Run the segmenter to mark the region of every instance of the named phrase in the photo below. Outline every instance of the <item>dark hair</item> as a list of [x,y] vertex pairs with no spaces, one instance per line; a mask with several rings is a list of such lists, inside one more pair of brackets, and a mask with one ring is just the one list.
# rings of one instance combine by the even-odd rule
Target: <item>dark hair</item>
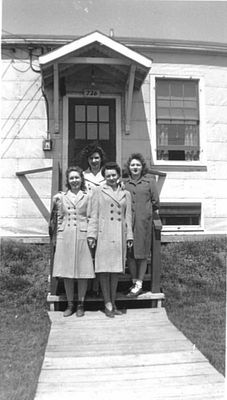
[[101,161],[101,167],[103,166],[106,160],[106,156],[105,153],[102,148],[97,142],[93,142],[95,143],[92,143],[83,148],[80,154],[81,161],[85,161],[87,163],[87,167],[89,166],[88,162],[88,158],[92,156],[92,154],[97,153],[100,155]]
[[80,176],[82,181],[81,184],[81,188],[79,188],[83,191],[86,191],[85,178],[84,180],[83,170],[78,166],[73,166],[69,167],[66,171],[66,186],[69,190],[71,188],[69,182],[69,174],[73,171],[78,172]]
[[141,153],[132,153],[129,157],[126,164],[125,171],[127,175],[131,175],[129,167],[132,160],[135,159],[141,162],[142,166],[142,173],[140,174],[144,175],[148,172],[148,168],[146,164],[145,160]]
[[102,167],[101,172],[103,177],[105,178],[105,172],[106,170],[110,170],[111,169],[116,170],[117,173],[120,177],[121,175],[121,170],[119,166],[116,162],[109,162],[107,163]]

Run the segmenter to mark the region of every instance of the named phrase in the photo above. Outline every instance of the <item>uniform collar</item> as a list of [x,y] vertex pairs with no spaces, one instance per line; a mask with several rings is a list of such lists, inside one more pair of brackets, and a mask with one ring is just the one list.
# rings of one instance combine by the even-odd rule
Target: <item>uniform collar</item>
[[64,194],[65,196],[66,201],[71,203],[74,206],[76,206],[81,199],[85,196],[85,193],[81,190],[76,194],[78,195],[75,195],[69,190]]

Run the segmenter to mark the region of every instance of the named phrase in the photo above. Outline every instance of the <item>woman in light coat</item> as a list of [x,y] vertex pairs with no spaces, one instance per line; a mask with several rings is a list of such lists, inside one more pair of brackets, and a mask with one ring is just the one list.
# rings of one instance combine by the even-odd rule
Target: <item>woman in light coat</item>
[[97,244],[95,258],[95,271],[99,276],[102,291],[104,299],[106,316],[111,318],[115,315],[119,315],[122,313],[116,307],[115,303],[118,280],[118,274],[124,272],[126,256],[126,246],[131,247],[133,242],[133,237],[131,223],[131,197],[129,192],[123,189],[117,184],[121,173],[120,168],[116,163],[111,162],[106,164],[102,169],[102,173],[106,183],[98,188],[94,194],[93,199],[93,206],[96,211],[98,223],[98,231]]
[[84,162],[87,164],[87,168],[84,172],[85,184],[87,189],[90,191],[95,188],[101,185],[105,182],[105,180],[101,172],[101,169],[104,164],[105,160],[105,154],[102,148],[96,143],[92,143],[87,146],[82,150],[81,154],[82,162]]
[[64,278],[64,283],[68,304],[67,308],[64,314],[65,318],[73,314],[74,285],[74,280],[78,279],[78,297],[77,316],[80,317],[84,315],[84,300],[87,288],[87,279],[95,277],[92,258],[88,244],[92,247],[95,245],[95,240],[89,237],[89,232],[94,230],[95,223],[94,213],[91,208],[91,195],[87,193],[85,186],[83,174],[82,170],[77,167],[71,167],[66,171],[67,191],[58,193],[54,197],[53,202],[57,209],[57,232],[56,249],[54,257],[53,277],[60,277]]
[[128,260],[128,264],[132,277],[133,284],[128,295],[130,297],[137,297],[142,291],[142,286],[147,267],[147,258],[149,257],[151,250],[152,226],[152,217],[153,211],[159,209],[159,198],[156,186],[156,181],[151,175],[147,174],[147,167],[143,156],[139,153],[133,153],[129,158],[127,162],[127,170],[129,177],[124,181],[126,190],[127,190],[131,193],[132,201],[132,221],[134,240],[134,245],[132,251],[127,253],[129,254]]

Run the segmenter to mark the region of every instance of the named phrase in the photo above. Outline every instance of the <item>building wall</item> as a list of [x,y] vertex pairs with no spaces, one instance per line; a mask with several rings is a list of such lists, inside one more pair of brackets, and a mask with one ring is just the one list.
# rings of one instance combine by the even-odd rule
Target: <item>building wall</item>
[[[157,76],[174,77],[185,77],[196,76],[204,80],[204,92],[202,97],[204,112],[203,116],[204,158],[203,168],[189,169],[178,167],[174,170],[164,165],[155,167],[160,170],[168,173],[161,194],[161,201],[202,201],[202,224],[205,232],[225,233],[227,225],[227,121],[227,68],[225,58],[217,57],[163,54],[148,54],[153,60],[152,68],[140,91],[135,93],[133,97],[131,128],[130,136],[122,132],[122,167],[132,152],[137,151],[142,153],[150,165],[154,165],[155,116],[153,79]],[[53,152],[43,152],[42,143],[47,133],[47,116],[45,103],[41,90],[41,76],[30,69],[28,53],[22,50],[4,50],[2,64],[2,139],[1,182],[2,192],[0,202],[1,216],[0,223],[1,227],[0,236],[47,236],[47,223],[33,202],[16,175],[16,172],[52,166],[52,156],[58,159],[61,152],[62,126],[62,101],[60,108],[60,134],[54,136],[53,146]],[[51,184],[51,171],[35,174],[31,174],[27,176],[46,207],[50,210]],[[50,103],[50,130],[52,130],[53,122],[52,107]],[[121,113],[124,117],[124,99],[122,95]],[[47,94],[52,103],[52,96],[51,91]],[[39,68],[36,62],[35,69]],[[75,94],[77,89],[73,87]],[[118,89],[114,92],[120,93]]]
[[[16,175],[16,172],[52,166],[52,160],[42,149],[42,143],[47,131],[46,109],[41,90],[41,75],[32,71],[29,63],[28,52],[21,50],[9,50],[3,49],[2,65],[2,98],[1,117],[2,121],[1,138],[1,184],[0,213],[0,236],[26,236],[47,235],[47,223],[31,199],[29,195]],[[51,171],[27,175],[29,180],[45,205],[49,210],[50,206]],[[38,69],[37,62],[34,67]]]

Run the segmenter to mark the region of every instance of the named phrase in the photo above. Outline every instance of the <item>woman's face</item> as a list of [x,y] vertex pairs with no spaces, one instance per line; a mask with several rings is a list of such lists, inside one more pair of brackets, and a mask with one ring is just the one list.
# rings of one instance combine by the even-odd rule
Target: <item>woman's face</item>
[[75,171],[71,171],[69,174],[68,178],[68,182],[70,186],[71,190],[76,190],[81,188],[81,186],[82,180],[80,175],[79,172]]
[[93,153],[89,158],[88,156],[88,163],[92,171],[92,169],[98,170],[96,169],[100,170],[101,166],[101,158],[98,152]]
[[105,172],[105,176],[106,184],[112,187],[116,186],[117,184],[117,182],[119,178],[119,176],[116,170],[114,169],[106,169]]
[[139,160],[135,159],[132,159],[129,166],[129,170],[132,177],[140,177],[142,173],[142,164]]

